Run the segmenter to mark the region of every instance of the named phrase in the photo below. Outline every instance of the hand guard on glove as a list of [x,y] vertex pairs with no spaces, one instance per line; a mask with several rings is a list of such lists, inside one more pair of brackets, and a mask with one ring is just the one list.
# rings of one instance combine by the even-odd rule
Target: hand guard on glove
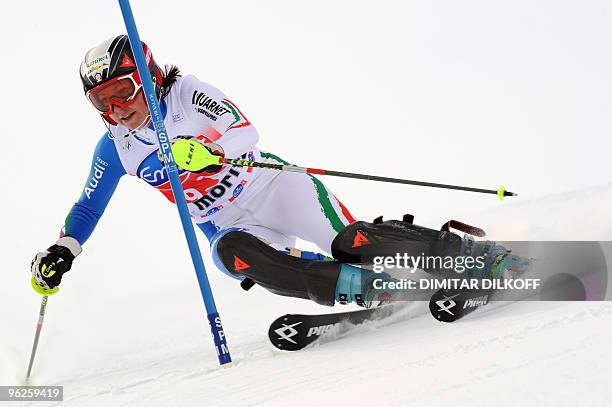
[[[219,158],[224,156],[224,152],[220,145],[212,143],[201,143],[193,139],[180,139],[173,142],[171,148],[177,166],[185,170],[196,173],[214,174],[220,171],[222,167]],[[161,151],[157,154],[162,162]]]
[[82,252],[82,248],[77,240],[71,237],[66,236],[61,238],[52,246],[43,252],[39,252],[31,262],[32,286],[36,292],[45,295],[53,294],[58,291],[57,287],[61,282],[63,274],[70,270],[73,259]]

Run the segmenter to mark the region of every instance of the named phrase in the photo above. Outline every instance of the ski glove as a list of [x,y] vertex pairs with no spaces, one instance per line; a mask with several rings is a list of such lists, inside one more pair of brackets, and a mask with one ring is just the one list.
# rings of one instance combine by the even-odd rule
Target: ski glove
[[[193,139],[180,139],[172,142],[172,152],[177,166],[188,171],[197,173],[214,174],[220,171],[222,167],[219,160],[220,157],[224,157],[224,152],[220,145],[212,143],[201,143]],[[160,160],[163,162],[160,151]]]
[[52,246],[43,252],[39,252],[32,261],[31,266],[32,279],[31,280],[32,286],[37,293],[44,295],[48,295],[53,294],[58,291],[58,285],[60,284],[63,274],[70,270],[73,259],[82,252],[82,248],[77,240],[71,237],[66,236],[61,238]]

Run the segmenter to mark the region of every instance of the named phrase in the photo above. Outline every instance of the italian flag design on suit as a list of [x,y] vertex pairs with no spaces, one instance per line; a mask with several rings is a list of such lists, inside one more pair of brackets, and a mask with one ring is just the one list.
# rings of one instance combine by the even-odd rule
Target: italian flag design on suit
[[[322,182],[313,175],[307,174],[310,178],[316,190],[318,200],[321,210],[325,215],[328,220],[331,227],[337,232],[341,230],[347,225],[356,221],[350,212],[335,195],[328,190]],[[290,163],[271,153],[261,152],[262,158],[271,160],[284,165],[290,165]]]

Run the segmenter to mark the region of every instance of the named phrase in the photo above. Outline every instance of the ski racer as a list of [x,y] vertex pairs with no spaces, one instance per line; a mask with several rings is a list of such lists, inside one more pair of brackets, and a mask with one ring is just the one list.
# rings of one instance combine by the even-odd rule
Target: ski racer
[[[376,274],[359,265],[371,264],[373,256],[393,255],[399,251],[432,254],[488,253],[486,265],[473,272],[483,276],[513,267],[517,261],[503,247],[462,238],[448,231],[440,231],[418,226],[406,221],[383,221],[372,223],[357,220],[335,195],[318,179],[309,174],[224,165],[210,165],[211,157],[217,156],[274,163],[287,163],[273,153],[260,150],[257,146],[259,136],[254,126],[233,101],[218,89],[191,75],[182,75],[176,66],[159,67],[150,50],[143,42],[144,53],[155,88],[192,219],[209,240],[214,262],[221,271],[242,282],[245,289],[255,283],[277,294],[313,300],[324,305],[353,302],[369,307],[388,301],[393,294],[373,287],[372,280]],[[32,286],[40,294],[53,294],[98,223],[120,180],[125,175],[134,176],[158,190],[170,201],[174,201],[167,172],[159,155],[155,133],[127,35],[119,35],[101,43],[87,52],[80,66],[80,75],[86,98],[102,117],[107,129],[97,143],[84,189],[66,217],[59,239],[47,249],[37,254],[31,264]],[[323,253],[303,252],[295,248],[296,238],[315,243]]]

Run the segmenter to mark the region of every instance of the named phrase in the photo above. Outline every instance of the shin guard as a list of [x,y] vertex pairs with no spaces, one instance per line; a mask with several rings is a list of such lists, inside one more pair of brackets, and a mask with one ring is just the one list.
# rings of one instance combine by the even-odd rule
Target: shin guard
[[273,293],[285,296],[309,299],[322,305],[333,306],[335,298],[336,285],[340,271],[341,264],[336,261],[309,260],[283,253],[275,249],[253,235],[240,231],[234,231],[226,234],[217,242],[217,254],[226,269],[233,274],[245,276]]
[[332,243],[332,254],[335,259],[343,263],[358,264],[372,264],[374,257],[403,255],[405,253],[411,256],[455,256],[459,254],[461,249],[461,238],[457,235],[448,231],[441,231],[427,228],[403,221],[392,220],[376,223],[371,223],[360,221],[350,224],[338,234]]

